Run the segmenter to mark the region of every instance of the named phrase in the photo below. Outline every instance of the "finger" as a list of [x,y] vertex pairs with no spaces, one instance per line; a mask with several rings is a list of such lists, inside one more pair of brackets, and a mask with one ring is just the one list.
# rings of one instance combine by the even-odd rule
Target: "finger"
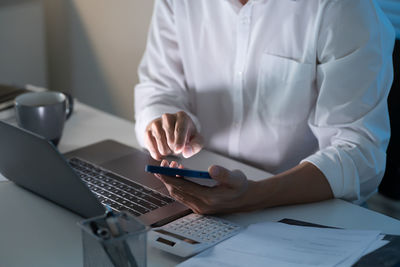
[[173,114],[169,114],[167,113],[162,115],[162,126],[166,135],[167,143],[170,149],[173,150],[175,149],[175,143],[174,145],[175,139],[174,132],[175,128],[176,116]]
[[177,119],[176,121],[174,133],[175,137],[175,152],[181,153],[186,143],[188,138],[189,122],[187,115],[183,112],[178,112],[177,115]]
[[[174,168],[178,168],[179,166],[179,165],[176,161],[172,161],[169,166],[169,167]],[[181,178],[183,176],[177,175],[176,176],[177,178]]]
[[[163,159],[160,164],[160,166],[165,167],[169,165],[167,160]],[[154,176],[158,179],[162,181],[162,179],[161,174],[157,173],[154,173]]]
[[197,133],[191,138],[191,139],[187,145],[186,144],[182,152],[183,157],[188,158],[200,152],[203,147],[203,139],[201,135]]
[[165,134],[165,133],[161,125],[161,123],[153,123],[151,127],[151,131],[157,143],[157,147],[160,154],[164,156],[165,156],[172,153],[172,152],[169,148]]
[[219,184],[228,184],[230,179],[230,174],[229,170],[217,165],[211,165],[208,170],[210,174],[211,177],[219,182],[221,183]]
[[[155,176],[165,184],[167,185],[167,184],[187,193],[193,195],[199,193],[197,192],[201,192],[200,197],[200,198],[205,199],[212,197],[212,193],[210,190],[211,188],[204,187],[183,179],[176,179],[176,177],[174,177],[163,175],[158,174]],[[166,159],[162,160],[160,166],[164,167],[181,168],[183,169],[183,165],[173,161],[170,164]],[[179,177],[181,176],[176,176]]]
[[150,152],[152,158],[153,158],[156,160],[161,160],[162,157],[158,150],[157,145],[157,143],[152,134],[151,131],[146,131],[145,138],[145,142],[149,152]]
[[168,165],[172,168],[176,168],[180,165],[175,161],[171,161],[170,165]]
[[174,177],[164,175],[160,175],[160,177],[158,177],[163,183],[173,187],[188,194],[193,195],[198,195],[200,199],[201,198],[206,198],[210,196],[209,188],[201,186],[191,182],[184,179],[181,179]]
[[164,167],[168,167],[169,165],[168,161],[164,159],[161,161],[161,162],[160,166]]
[[240,188],[245,189],[245,184],[247,184],[247,179],[245,175],[239,170],[230,171],[220,166],[214,165],[208,169],[208,170],[212,178],[218,181],[222,184],[227,185],[232,188]]
[[245,175],[240,171],[239,170],[231,171],[227,170],[227,169],[217,165],[212,165],[214,166],[209,167],[208,171],[209,171],[211,177],[216,180],[221,184],[230,185],[228,186],[235,187],[240,186],[242,182],[242,180],[246,179]]

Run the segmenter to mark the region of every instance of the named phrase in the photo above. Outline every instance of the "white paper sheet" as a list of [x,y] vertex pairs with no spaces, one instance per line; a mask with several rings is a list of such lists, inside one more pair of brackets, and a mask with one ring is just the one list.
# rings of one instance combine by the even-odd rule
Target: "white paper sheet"
[[385,237],[382,234],[378,236],[376,240],[371,243],[369,247],[363,250],[364,249],[359,249],[361,250],[357,253],[354,253],[353,255],[346,259],[342,262],[339,264],[335,266],[338,267],[347,267],[352,265],[356,262],[363,256],[389,243],[389,241],[385,240],[381,240]]
[[363,254],[374,242],[380,241],[380,231],[347,230],[307,227],[289,225],[281,223],[266,222],[252,225],[237,235],[198,255],[180,264],[181,267],[188,266],[205,266],[209,267],[216,266],[334,266],[344,263],[350,265],[358,260]]

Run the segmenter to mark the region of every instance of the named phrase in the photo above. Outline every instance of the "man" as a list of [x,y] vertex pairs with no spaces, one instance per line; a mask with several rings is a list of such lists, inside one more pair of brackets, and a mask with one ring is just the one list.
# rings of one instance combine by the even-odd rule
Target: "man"
[[[384,172],[387,146],[390,133],[386,99],[393,77],[391,57],[395,32],[373,0],[172,0],[160,0],[156,2],[146,51],[139,69],[140,82],[135,90],[136,132],[140,143],[158,160],[170,154],[180,154],[189,157],[200,151],[204,145],[208,149],[245,162],[275,174],[272,178],[255,182],[248,180],[242,172],[227,170],[219,166],[211,166],[209,172],[220,184],[214,188],[205,188],[178,178],[158,176],[165,184],[172,196],[199,214],[250,210],[282,205],[319,201],[336,197],[360,203],[374,193]],[[167,166],[169,162],[163,161],[162,165]],[[177,167],[173,161],[170,166]]]

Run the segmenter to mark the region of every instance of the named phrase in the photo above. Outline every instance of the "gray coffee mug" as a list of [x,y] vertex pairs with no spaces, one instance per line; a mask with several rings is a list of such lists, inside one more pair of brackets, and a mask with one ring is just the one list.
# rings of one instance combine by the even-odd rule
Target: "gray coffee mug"
[[47,91],[45,92],[35,92],[23,94],[19,96],[15,99],[15,107],[17,123],[20,127],[37,134],[52,142],[56,147],[61,139],[65,121],[71,116],[73,109],[73,98],[69,95],[63,93]]

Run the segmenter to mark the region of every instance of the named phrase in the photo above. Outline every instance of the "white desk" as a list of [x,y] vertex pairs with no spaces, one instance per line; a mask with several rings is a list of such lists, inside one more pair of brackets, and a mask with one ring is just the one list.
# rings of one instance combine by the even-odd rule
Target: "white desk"
[[[52,266],[83,266],[80,228],[75,224],[82,218],[14,185],[10,182],[0,182],[0,266]],[[351,204],[341,200],[331,200],[318,203],[283,207],[270,209],[257,212],[227,215],[223,217],[245,226],[253,223],[265,221],[277,221],[284,218],[298,219],[316,223],[345,228],[366,229],[378,229],[391,234],[400,234],[400,221]],[[59,149],[64,152],[98,141],[111,138],[131,146],[138,146],[134,134],[133,124],[130,122],[78,103],[75,113],[66,124],[65,132],[60,144]],[[197,156],[185,162],[185,166],[206,169],[211,163],[217,163],[232,169],[242,169],[249,178],[261,178],[269,175],[264,172],[209,152],[203,151]],[[173,266],[182,261],[181,259],[148,246],[148,266]]]

